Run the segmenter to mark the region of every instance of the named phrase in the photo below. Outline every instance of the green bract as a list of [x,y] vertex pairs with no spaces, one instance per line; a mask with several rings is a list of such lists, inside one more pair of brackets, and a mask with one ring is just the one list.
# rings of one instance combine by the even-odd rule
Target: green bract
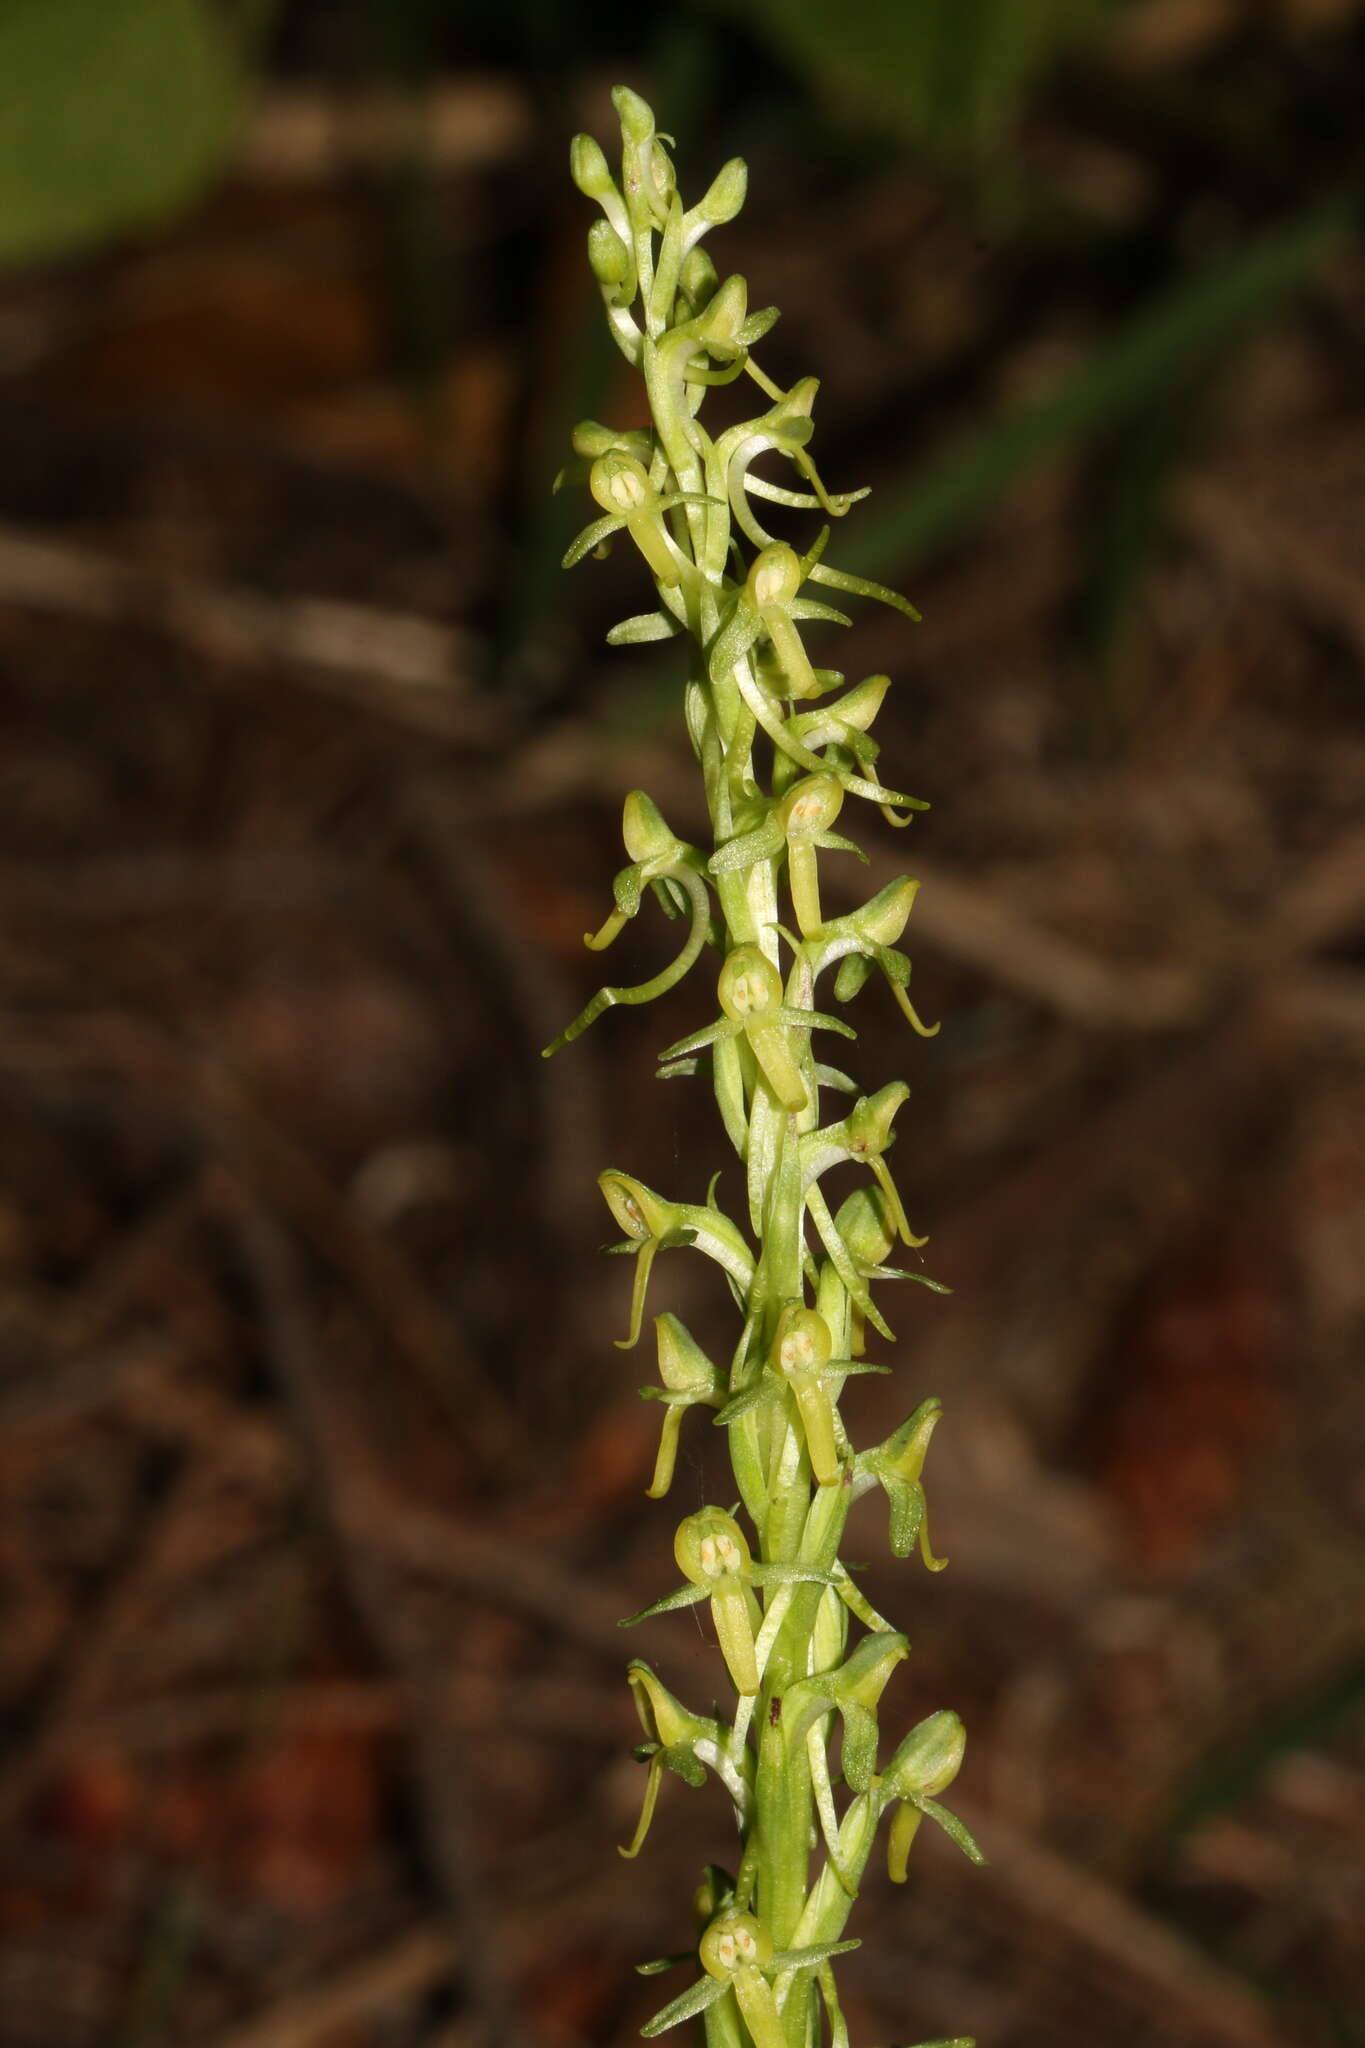
[[[624,1855],[640,1852],[666,1774],[700,1786],[711,1771],[726,1791],[740,1838],[736,1877],[709,1865],[698,1894],[695,1980],[647,2023],[646,2037],[701,2017],[709,2048],[815,2048],[826,2028],[833,2048],[848,2048],[832,1962],[852,1946],[843,1929],[884,1816],[891,1876],[900,1880],[919,1822],[927,1814],[976,1860],[981,1853],[960,1821],[936,1802],[961,1765],[965,1735],[955,1713],[929,1713],[878,1768],[882,1693],[910,1647],[860,1592],[839,1554],[850,1506],[867,1491],[886,1493],[892,1554],[941,1568],[929,1545],[922,1470],[941,1404],[930,1396],[886,1442],[857,1451],[839,1409],[849,1376],[890,1369],[864,1360],[867,1328],[891,1338],[872,1288],[926,1273],[885,1263],[895,1243],[919,1251],[887,1159],[910,1089],[895,1081],[869,1092],[816,1056],[813,1033],[853,1029],[815,1006],[817,980],[829,968],[841,1004],[878,968],[915,1032],[930,1035],[909,1002],[910,960],[898,949],[919,884],[903,875],[859,907],[825,915],[818,856],[861,850],[831,828],[856,797],[899,827],[923,804],[881,781],[871,729],[890,684],[880,675],[850,686],[807,647],[808,634],[850,621],[806,592],[816,584],[916,612],[904,597],[827,563],[828,523],[804,547],[767,532],[752,501],[839,520],[864,493],[828,491],[809,452],[816,379],[780,389],[752,355],[777,313],[751,312],[745,279],[720,276],[701,239],[742,207],[746,167],[733,159],[689,210],[647,104],[624,86],[613,95],[622,133],[620,180],[590,137],[572,143],[571,176],[602,213],[588,234],[589,261],[617,347],[645,381],[649,430],[580,423],[565,476],[585,480],[598,512],[564,557],[572,567],[624,535],[653,583],[654,605],[610,630],[613,645],[677,637],[690,651],[682,706],[710,814],[710,849],[681,841],[643,790],[627,796],[613,910],[587,944],[600,951],[652,900],[688,927],[681,949],[649,982],[601,989],[546,1053],[568,1044],[612,1006],[645,1004],[685,980],[705,951],[715,960],[696,1027],[660,1054],[665,1078],[710,1076],[722,1125],[742,1166],[748,1235],[715,1200],[672,1200],[616,1168],[598,1181],[636,1267],[626,1345],[638,1341],[651,1269],[661,1249],[700,1251],[723,1272],[741,1326],[729,1361],[715,1364],[671,1311],[655,1316],[660,1383],[640,1390],[665,1409],[650,1496],[668,1493],[685,1410],[705,1406],[727,1436],[739,1507],[704,1506],[678,1524],[674,1552],[684,1583],[628,1619],[633,1623],[705,1602],[736,1700],[731,1720],[694,1713],[640,1660],[628,1672],[646,1739],[634,1753],[649,1769],[640,1823]],[[758,412],[712,437],[700,418],[710,386],[747,378],[764,394]],[[821,1181],[851,1167],[861,1178],[832,1211]],[[795,486],[753,474],[763,455],[788,464]],[[828,1089],[846,1097],[837,1114],[821,1110]]]

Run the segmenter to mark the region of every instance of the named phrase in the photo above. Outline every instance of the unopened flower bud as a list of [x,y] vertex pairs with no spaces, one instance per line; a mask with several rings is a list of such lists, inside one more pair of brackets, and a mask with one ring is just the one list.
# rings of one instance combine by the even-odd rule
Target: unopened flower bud
[[599,217],[589,228],[587,240],[589,264],[599,284],[609,289],[625,285],[633,276],[633,260],[631,252],[608,220]]
[[624,846],[632,861],[639,863],[666,857],[677,847],[678,841],[652,799],[643,790],[633,790],[627,796],[624,803],[622,829]]
[[606,453],[617,445],[621,437],[617,431],[597,421],[589,419],[577,423],[572,431],[571,441],[574,451],[579,457],[590,461]]
[[584,195],[600,202],[615,192],[614,182],[605,155],[596,141],[586,134],[578,134],[573,138],[570,148],[570,172],[573,182]]
[[735,1881],[721,1866],[707,1864],[693,1897],[693,1908],[699,1922],[705,1927],[733,1898],[735,1893]]
[[713,294],[698,322],[698,334],[708,346],[735,346],[737,332],[747,313],[747,285],[743,276],[731,275]]
[[882,1777],[882,1791],[903,1799],[937,1795],[951,1784],[959,1772],[965,1751],[966,1733],[960,1717],[952,1710],[940,1710],[919,1723],[901,1742]]
[[693,210],[694,214],[709,225],[722,225],[733,219],[743,206],[747,190],[747,166],[742,158],[736,157],[729,160],[716,175],[706,192]]
[[680,273],[680,287],[695,306],[703,306],[711,300],[719,285],[718,273],[708,251],[703,246],[695,246],[684,259]]
[[655,198],[666,202],[672,195],[676,186],[676,174],[671,159],[656,140],[650,152],[650,171]]
[[654,113],[645,100],[628,86],[620,85],[612,89],[611,98],[620,122],[623,135],[627,141],[638,144],[647,141],[655,131]]

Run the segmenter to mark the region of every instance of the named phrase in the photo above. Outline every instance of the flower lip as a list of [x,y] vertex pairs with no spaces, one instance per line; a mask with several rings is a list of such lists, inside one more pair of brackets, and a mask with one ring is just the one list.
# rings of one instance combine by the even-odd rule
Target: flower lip
[[625,849],[633,862],[643,863],[652,859],[669,858],[679,844],[658,808],[645,791],[636,789],[629,792],[624,802],[622,831]]

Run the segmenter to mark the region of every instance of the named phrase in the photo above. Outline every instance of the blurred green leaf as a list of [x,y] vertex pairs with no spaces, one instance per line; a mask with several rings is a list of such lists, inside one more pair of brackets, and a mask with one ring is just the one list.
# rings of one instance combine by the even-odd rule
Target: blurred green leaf
[[1327,1743],[1342,1726],[1354,1726],[1365,1712],[1365,1659],[1357,1657],[1330,1675],[1318,1688],[1289,1700],[1231,1744],[1213,1751],[1201,1760],[1165,1818],[1152,1846],[1154,1864],[1160,1867],[1173,1859],[1181,1843],[1207,1821],[1236,1807],[1254,1793],[1272,1767],[1282,1758]]
[[877,571],[899,573],[968,526],[1021,474],[1067,445],[1130,416],[1154,402],[1292,296],[1330,252],[1350,235],[1361,200],[1354,186],[1201,268],[1132,316],[1054,394],[1018,408],[953,445],[907,489],[860,523],[866,557]]
[[1114,10],[1115,0],[839,0],[720,0],[730,14],[743,16],[753,34],[811,80],[816,90],[918,146],[949,157],[979,153],[1007,128],[1032,85],[1066,48]]
[[228,147],[241,95],[242,65],[221,13],[205,0],[4,0],[0,7],[0,261],[41,259],[161,219],[190,202],[218,168]]

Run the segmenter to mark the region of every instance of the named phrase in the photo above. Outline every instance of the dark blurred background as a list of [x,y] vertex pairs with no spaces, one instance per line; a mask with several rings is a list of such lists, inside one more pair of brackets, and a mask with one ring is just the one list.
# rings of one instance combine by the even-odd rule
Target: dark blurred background
[[[931,1391],[945,1400],[928,1486],[943,1579],[874,1561],[866,1583],[915,1643],[883,1710],[889,1730],[953,1704],[971,1730],[959,1804],[992,1856],[985,1872],[923,1838],[905,1892],[871,1881],[845,1981],[856,2043],[971,2032],[995,2048],[1358,2048],[1365,2040],[1365,983],[1365,273],[1359,240],[1365,13],[1358,0],[602,0],[5,0],[0,10],[0,1421],[2,2048],[562,2048],[627,2039],[667,1993],[630,1966],[685,1945],[699,1866],[733,1854],[724,1800],[669,1779],[642,1861],[621,1863],[643,1786],[623,1659],[637,1649],[701,1709],[718,1667],[689,1616],[620,1638],[615,1619],[673,1584],[672,1523],[725,1484],[704,1420],[690,1417],[672,1501],[643,1500],[659,1412],[635,1397],[654,1359],[619,1351],[630,1271],[592,1256],[611,1228],[593,1179],[610,1162],[693,1201],[725,1151],[698,1083],[654,1084],[651,1054],[712,1010],[703,980],[648,1013],[616,1011],[547,1067],[536,1053],[594,988],[624,791],[645,786],[682,831],[701,826],[669,649],[605,650],[604,626],[645,599],[626,551],[561,576],[557,557],[591,509],[548,492],[577,416],[639,423],[641,394],[604,337],[565,154],[576,127],[612,144],[608,87],[624,77],[650,97],[693,197],[734,151],[751,163],[750,205],[711,247],[785,316],[760,355],[774,377],[822,376],[816,448],[831,488],[875,487],[838,534],[835,560],[909,589],[924,625],[866,608],[831,660],[898,678],[879,728],[889,780],[932,801],[908,840],[867,825],[875,881],[917,873],[915,999],[944,1031],[921,1044],[874,988],[862,999],[860,1075],[911,1080],[896,1173],[950,1299],[897,1300],[896,1378],[852,1383],[851,1427],[868,1442]],[[663,1259],[652,1297],[724,1341],[715,1276]],[[619,980],[650,972],[668,936],[643,916],[605,963]],[[869,1510],[852,1553],[885,1559],[882,1520]],[[833,863],[828,900],[848,908],[865,878]]]

